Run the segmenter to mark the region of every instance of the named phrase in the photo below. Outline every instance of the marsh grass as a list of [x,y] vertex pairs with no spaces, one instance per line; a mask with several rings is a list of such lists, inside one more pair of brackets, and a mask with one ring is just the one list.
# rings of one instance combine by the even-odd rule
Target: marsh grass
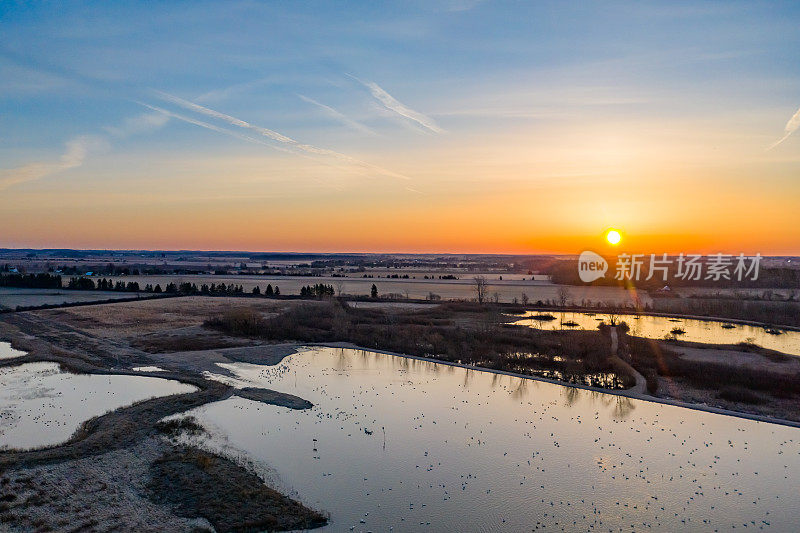
[[[763,369],[749,368],[745,370],[722,363],[694,361],[682,358],[679,354],[665,347],[656,340],[633,337],[626,337],[625,341],[630,349],[632,366],[646,377],[653,374],[665,378],[682,380],[698,388],[722,393],[725,389],[738,389],[770,395],[776,398],[790,398],[800,395],[800,373],[789,374]],[[772,354],[775,360],[780,360],[779,356]],[[728,391],[729,397],[734,394]]]
[[[446,304],[427,310],[400,311],[371,308],[352,308],[344,302],[332,301],[295,306],[277,316],[266,318],[254,311],[238,309],[207,320],[204,326],[231,335],[238,335],[278,341],[317,342],[349,342],[364,347],[483,366],[489,368],[534,374],[540,370],[556,371],[569,376],[571,382],[584,382],[581,376],[600,373],[615,374],[608,360],[610,352],[610,338],[599,331],[545,331],[505,324],[499,311],[490,307],[467,303]],[[619,383],[627,384],[631,382],[629,376],[619,376]],[[522,358],[519,353],[531,355]]]
[[160,421],[154,425],[158,431],[166,435],[174,437],[182,433],[186,433],[192,435],[197,435],[202,433],[206,430],[199,424],[195,418],[191,416]]
[[213,455],[194,447],[181,447],[167,453],[151,465],[151,479],[148,485],[150,499],[157,503],[173,505],[180,516],[192,518],[200,516],[206,518],[218,532],[247,532],[309,529],[323,525],[328,521],[324,516],[279,493],[268,487],[254,474],[225,458]]

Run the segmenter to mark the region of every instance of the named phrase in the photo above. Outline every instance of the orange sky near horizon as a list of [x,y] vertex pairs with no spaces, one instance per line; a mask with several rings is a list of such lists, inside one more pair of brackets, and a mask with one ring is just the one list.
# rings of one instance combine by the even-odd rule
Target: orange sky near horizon
[[799,8],[793,4],[717,3],[668,8],[649,3],[595,4],[460,2],[456,11],[426,1],[397,6],[368,3],[358,8],[265,2],[202,4],[188,17],[180,4],[109,3],[65,5],[56,10],[21,2],[4,10],[0,84],[0,248],[170,249],[335,252],[575,254],[587,249],[604,251],[603,232],[612,226],[622,232],[621,252],[800,255],[800,75],[797,66]]
[[[4,247],[145,249],[247,250],[252,251],[450,253],[579,253],[584,250],[654,253],[717,253],[779,255],[800,255],[800,219],[789,198],[766,200],[775,207],[747,217],[757,197],[727,201],[715,206],[704,201],[713,192],[697,193],[694,200],[655,190],[652,195],[609,193],[606,186],[577,189],[570,187],[560,190],[518,187],[513,192],[487,192],[455,195],[421,195],[399,190],[393,199],[366,194],[354,196],[338,193],[325,200],[223,198],[183,199],[108,194],[20,198],[0,212]],[[609,227],[620,229],[624,240],[612,250],[602,236]],[[31,215],[31,206],[36,206],[37,215]]]
[[409,179],[371,175],[322,162],[238,146],[202,155],[193,150],[150,154],[100,153],[82,166],[49,178],[5,189],[0,196],[0,246],[44,248],[173,249],[334,252],[507,253],[574,253],[603,246],[602,233],[611,226],[623,232],[622,250],[645,253],[717,253],[777,255],[800,255],[800,185],[793,173],[800,160],[785,153],[768,153],[742,145],[739,137],[711,153],[696,148],[702,137],[726,138],[717,129],[700,130],[688,122],[685,137],[638,135],[617,130],[590,144],[574,132],[519,129],[490,140],[450,134],[437,146],[414,146],[387,152],[355,154],[361,159],[396,171]]

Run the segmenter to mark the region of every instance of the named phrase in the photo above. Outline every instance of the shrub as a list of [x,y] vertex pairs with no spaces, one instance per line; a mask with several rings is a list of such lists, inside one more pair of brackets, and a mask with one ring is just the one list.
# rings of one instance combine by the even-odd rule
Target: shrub
[[739,387],[725,387],[718,392],[718,398],[730,401],[751,404],[758,404],[765,403],[765,399],[750,390]]

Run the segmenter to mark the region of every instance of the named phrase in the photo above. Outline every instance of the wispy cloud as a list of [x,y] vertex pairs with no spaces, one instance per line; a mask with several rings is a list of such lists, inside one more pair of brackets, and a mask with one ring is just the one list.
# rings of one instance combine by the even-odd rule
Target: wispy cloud
[[57,161],[45,162],[34,162],[14,169],[0,170],[0,190],[22,183],[38,180],[51,175],[81,166],[91,150],[104,148],[107,144],[103,137],[91,136],[80,136],[71,140],[66,144],[65,151]]
[[[156,95],[162,99],[189,110],[221,121],[226,123],[258,134],[291,149],[297,153],[330,157],[342,163],[346,163],[363,171],[373,172],[386,176],[404,179],[411,179],[406,176],[360,160],[332,150],[302,143],[296,140],[270,129],[254,125],[248,122],[181,98],[159,91],[155,91]],[[222,131],[222,129],[207,123],[202,123],[203,127],[229,134],[228,130]],[[189,121],[187,116],[180,119]],[[157,109],[153,106],[146,106],[152,109]],[[196,121],[196,125],[202,125]]]
[[289,150],[284,149],[257,138],[242,134],[238,132],[225,128],[178,113],[156,106],[141,102],[136,102],[141,105],[166,117],[175,119],[206,129],[242,140],[252,143],[267,146],[285,152],[294,153]]
[[124,138],[129,136],[147,133],[161,128],[168,122],[169,117],[161,113],[145,113],[132,117],[126,118],[119,126],[112,126],[104,128],[108,133],[118,138]]
[[251,92],[254,89],[263,85],[267,85],[276,81],[276,77],[266,77],[255,80],[242,83],[238,83],[227,87],[206,92],[193,99],[195,101],[207,103],[217,102],[229,99],[235,96],[241,96],[245,93]]
[[123,139],[133,135],[141,134],[153,131],[162,127],[167,123],[169,117],[160,113],[146,113],[124,119],[119,125],[102,128],[109,134],[107,135],[84,135],[76,137],[66,143],[66,149],[58,160],[47,162],[33,162],[14,169],[0,170],[0,190],[22,183],[38,180],[57,173],[82,166],[91,152],[102,152],[110,147],[109,136],[119,139]]
[[354,120],[335,109],[318,101],[301,94],[296,95],[304,101],[314,105],[320,108],[324,111],[331,117],[339,121],[345,125],[358,131],[372,135],[376,134],[373,130]]
[[444,133],[444,130],[431,118],[404,105],[387,92],[376,83],[361,80],[354,76],[347,74],[352,78],[366,87],[374,98],[386,108],[406,118],[435,133]]
[[776,147],[782,143],[797,130],[800,129],[800,107],[795,114],[790,118],[785,127],[785,135],[776,142],[770,146],[767,150],[771,150]]
[[272,130],[254,125],[242,120],[195,103],[161,91],[156,91],[156,94],[162,99],[195,112],[221,120],[235,126],[251,130],[259,134],[279,142],[290,144],[299,144],[298,142],[290,138]]

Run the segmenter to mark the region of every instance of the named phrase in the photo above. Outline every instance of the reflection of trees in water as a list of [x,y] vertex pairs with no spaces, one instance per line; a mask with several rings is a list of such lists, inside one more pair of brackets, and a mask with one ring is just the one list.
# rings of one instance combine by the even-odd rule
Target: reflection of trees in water
[[333,369],[337,371],[345,371],[349,363],[349,359],[348,354],[351,350],[347,350],[339,347],[336,351],[336,356],[333,362]]
[[607,407],[613,407],[612,417],[619,420],[627,418],[636,407],[634,400],[628,397],[619,395],[603,393],[596,391],[579,391],[587,394],[594,404],[598,402]]
[[523,400],[528,393],[528,388],[535,388],[537,383],[533,380],[522,378],[517,378],[518,384],[511,393],[511,397],[516,400]]
[[630,414],[636,407],[632,399],[624,396],[616,396],[616,398],[613,415],[617,419],[623,419],[627,418]]
[[604,398],[601,400],[604,405],[608,407],[613,407],[612,416],[615,419],[624,419],[635,409],[635,405],[631,399],[625,396],[605,394],[601,394]]
[[564,387],[563,395],[565,400],[564,402],[567,407],[573,406],[581,396],[581,394],[584,392],[576,387]]
[[464,377],[464,381],[462,386],[466,389],[469,388],[469,383],[472,377],[472,373],[476,371],[469,368],[465,368]]

